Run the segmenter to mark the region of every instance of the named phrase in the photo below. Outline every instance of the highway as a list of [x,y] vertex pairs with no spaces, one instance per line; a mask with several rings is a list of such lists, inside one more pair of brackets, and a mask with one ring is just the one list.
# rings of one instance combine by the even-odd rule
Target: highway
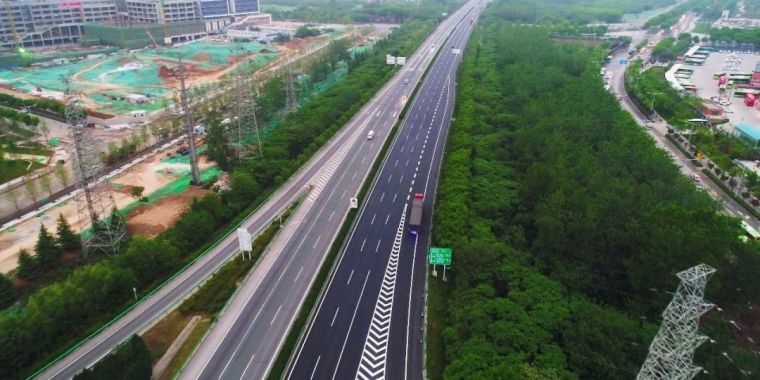
[[[464,19],[444,46],[423,83],[374,183],[330,281],[287,374],[289,379],[380,379],[424,379],[424,309],[427,252],[430,240],[430,227],[436,187],[447,134],[453,112],[457,69],[465,46],[478,15],[476,9]],[[411,210],[411,199],[416,192],[425,194],[422,225],[417,236],[410,233],[407,225]]]
[[[396,76],[379,93],[376,101],[362,111],[363,117],[351,128],[344,142],[322,166],[312,179],[313,188],[269,248],[266,255],[247,278],[182,372],[181,379],[262,379],[267,376],[283,342],[349,210],[350,200],[359,190],[380,153],[382,146],[411,92],[439,49],[446,51],[451,48],[442,45],[455,26],[473,6],[473,2],[465,5],[440,24]],[[367,250],[379,251],[382,242],[377,241],[372,248],[367,244]],[[368,139],[368,131],[374,131],[374,138]],[[399,204],[404,200],[398,197]]]
[[[241,227],[245,227],[255,236],[313,184],[319,184],[330,178],[325,169],[332,165],[332,169],[341,169],[341,178],[346,177],[356,184],[361,182],[373,161],[372,155],[378,152],[403,104],[436,52],[430,45],[442,42],[453,24],[450,18],[445,20],[386,85],[321,149],[262,205],[241,223]],[[236,234],[231,234],[217,243],[194,262],[154,292],[146,296],[136,305],[124,313],[103,329],[71,349],[67,353],[39,371],[34,377],[44,379],[68,379],[95,363],[132,335],[141,332],[175,307],[195,290],[219,268],[237,253],[238,244]],[[374,141],[363,140],[355,145],[357,131],[365,132],[370,124],[377,128]],[[252,277],[261,276],[262,271],[268,271],[267,263],[273,260],[273,255],[266,254],[253,270]],[[346,155],[352,159],[338,162],[333,158]],[[316,186],[309,196],[317,195],[320,186]],[[320,240],[323,245],[329,242],[329,236],[325,236]],[[339,223],[342,216],[338,213],[333,221]],[[346,190],[347,194],[339,194],[344,198],[354,193]],[[405,86],[402,78],[410,80]],[[349,175],[345,175],[348,169],[353,170]]]

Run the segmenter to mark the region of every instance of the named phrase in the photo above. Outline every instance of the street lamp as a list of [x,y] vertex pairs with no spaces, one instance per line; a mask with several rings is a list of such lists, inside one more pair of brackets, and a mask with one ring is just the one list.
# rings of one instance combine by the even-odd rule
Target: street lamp
[[740,190],[743,185],[743,178],[746,172],[746,166],[745,166],[739,161],[735,159],[731,161],[737,166],[741,166],[742,170],[739,181],[739,189],[740,187]]

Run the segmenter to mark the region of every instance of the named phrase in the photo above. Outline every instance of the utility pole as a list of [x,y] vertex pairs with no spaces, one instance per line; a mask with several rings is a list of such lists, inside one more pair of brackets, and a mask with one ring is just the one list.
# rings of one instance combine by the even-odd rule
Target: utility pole
[[181,105],[181,112],[188,143],[190,159],[191,173],[192,178],[191,183],[196,186],[200,184],[200,175],[197,160],[197,154],[195,144],[194,127],[192,121],[192,116],[188,104],[187,93],[188,89],[186,88],[184,63],[181,58],[178,59],[179,65],[180,93]]
[[706,302],[703,297],[706,283],[716,270],[704,263],[677,273],[680,283],[671,301],[663,313],[663,320],[659,330],[650,346],[648,355],[637,376],[637,380],[686,380],[691,379],[701,372],[702,368],[693,365],[693,358],[695,350],[708,338],[698,333],[699,317],[715,306]]

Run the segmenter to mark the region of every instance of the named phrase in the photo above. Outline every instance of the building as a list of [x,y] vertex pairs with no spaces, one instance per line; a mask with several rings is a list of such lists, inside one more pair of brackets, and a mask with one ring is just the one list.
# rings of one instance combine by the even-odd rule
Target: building
[[199,20],[202,18],[199,3],[194,0],[126,0],[126,8],[130,21],[134,23],[145,23],[149,24],[164,23],[168,23]]
[[204,18],[214,18],[228,16],[241,16],[258,13],[259,11],[259,0],[200,0],[201,11]]
[[736,125],[736,130],[739,136],[746,140],[755,146],[757,146],[760,141],[760,127],[754,125],[746,122],[741,122]]
[[5,5],[0,12],[0,49],[9,50],[17,47],[39,47],[78,42],[83,32],[83,23],[88,22],[100,22],[112,20],[116,17],[117,11],[115,0],[5,0]]
[[[259,0],[3,0],[5,6],[0,7],[0,50],[12,50],[18,47],[33,48],[80,42],[84,32],[84,24],[93,25],[116,25],[125,29],[134,27],[144,31],[147,25],[195,24],[197,22],[205,24],[205,32],[217,31],[244,18],[259,19]],[[164,32],[174,40],[187,40],[197,38],[200,34],[195,27],[190,28],[182,26],[183,36],[177,38],[169,31]],[[267,15],[260,20],[251,22],[269,23],[272,19]],[[161,43],[165,41],[156,37],[157,33],[151,32]]]
[[751,86],[756,88],[760,88],[760,63],[757,63],[755,68],[752,74],[751,73],[750,84]]
[[724,113],[724,109],[720,106],[712,101],[708,100],[702,99],[701,104],[702,102],[702,112],[705,117],[710,118],[718,118],[722,117]]
[[267,24],[271,23],[271,15],[259,13],[259,0],[200,0],[201,12],[208,32],[216,32],[232,24],[237,20],[244,19],[247,23],[262,24]]

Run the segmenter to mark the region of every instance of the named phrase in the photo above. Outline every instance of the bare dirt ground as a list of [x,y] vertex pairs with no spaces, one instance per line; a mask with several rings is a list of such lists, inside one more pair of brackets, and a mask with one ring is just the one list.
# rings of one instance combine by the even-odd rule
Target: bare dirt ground
[[[75,231],[81,231],[84,224],[79,219],[76,202],[72,199],[57,206],[39,215],[35,218],[31,218],[13,227],[0,232],[0,272],[5,273],[11,272],[17,265],[18,252],[22,249],[33,250],[41,226],[45,226],[49,231],[54,232],[59,214],[63,215]],[[166,157],[167,152],[159,152],[141,163],[130,168],[127,172],[112,180],[114,184],[137,186],[143,186],[145,189],[143,195],[148,195],[178,178],[180,173],[189,170],[189,165],[168,163],[161,162],[160,159]],[[135,201],[127,192],[114,191],[113,195],[116,206],[122,208]],[[202,156],[199,160],[199,165],[202,170],[213,165]]]
[[163,198],[152,204],[141,206],[130,211],[127,218],[128,222],[127,229],[130,236],[141,235],[141,236],[154,237],[168,229],[190,205],[194,198],[200,198],[207,194],[211,193],[211,191],[197,188],[190,188],[182,194]]

